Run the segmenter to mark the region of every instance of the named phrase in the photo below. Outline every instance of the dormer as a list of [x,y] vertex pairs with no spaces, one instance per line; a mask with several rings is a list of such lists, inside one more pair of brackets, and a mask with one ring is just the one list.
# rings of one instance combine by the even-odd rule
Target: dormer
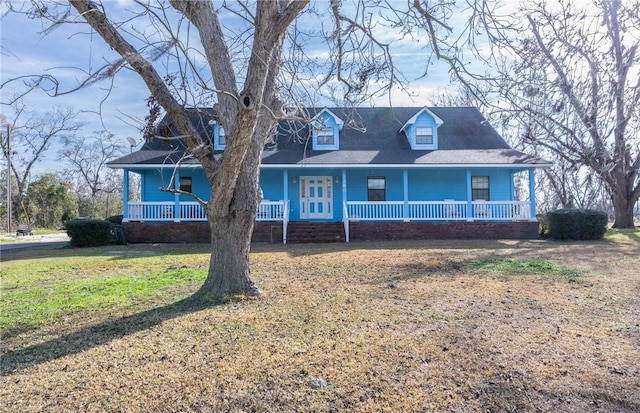
[[313,150],[339,150],[339,143],[340,131],[342,130],[344,122],[341,119],[328,109],[324,108],[313,118],[312,127],[312,146]]
[[399,131],[404,132],[413,150],[433,150],[438,149],[438,127],[444,122],[425,106],[407,121]]
[[224,129],[217,121],[212,120],[208,123],[213,132],[213,142],[214,150],[224,150],[226,147],[226,138],[225,134]]

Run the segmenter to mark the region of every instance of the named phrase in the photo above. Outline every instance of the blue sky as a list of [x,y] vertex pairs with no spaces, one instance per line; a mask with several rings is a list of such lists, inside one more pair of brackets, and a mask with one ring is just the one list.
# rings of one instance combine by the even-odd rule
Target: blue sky
[[[77,85],[83,78],[84,72],[99,67],[106,62],[115,60],[116,55],[105,46],[103,40],[96,34],[91,35],[87,25],[63,25],[45,36],[41,33],[43,28],[40,21],[28,19],[25,15],[12,13],[2,17],[0,38],[2,48],[0,53],[1,81],[29,74],[50,74],[60,79],[63,91]],[[124,148],[129,149],[128,136],[140,141],[140,124],[147,112],[146,101],[149,93],[142,81],[133,73],[127,70],[119,72],[112,89],[109,82],[101,82],[67,95],[52,97],[41,91],[33,91],[25,97],[25,102],[33,109],[44,112],[55,106],[72,106],[81,112],[79,118],[85,125],[78,134],[90,135],[95,131],[106,129],[119,137]],[[400,41],[397,33],[385,32],[386,41],[394,40],[395,46],[393,57],[411,82],[410,87],[415,96],[411,98],[403,92],[393,93],[392,103],[397,106],[422,106],[430,103],[429,98],[439,91],[451,88],[446,66],[432,67],[428,78],[417,79],[422,74],[427,54],[417,45]],[[59,146],[54,143],[45,160],[34,170],[34,175],[55,171],[61,166],[54,160]],[[4,103],[16,91],[21,90],[21,84],[4,86],[0,92]],[[320,56],[327,51],[325,47],[310,45],[319,48],[308,52]],[[105,3],[115,7],[128,7],[128,1]],[[376,105],[388,105],[388,98],[377,101]],[[4,105],[2,111],[7,111]]]

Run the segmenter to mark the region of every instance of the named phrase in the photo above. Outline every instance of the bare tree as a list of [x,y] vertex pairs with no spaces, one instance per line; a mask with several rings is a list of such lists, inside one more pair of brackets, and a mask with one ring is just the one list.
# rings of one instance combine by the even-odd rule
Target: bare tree
[[113,195],[122,194],[122,180],[117,172],[106,167],[107,162],[125,154],[126,152],[122,144],[113,134],[106,131],[97,131],[90,137],[70,136],[63,139],[63,147],[58,153],[58,159],[64,161],[68,166],[63,173],[65,179],[76,184],[78,197],[84,207],[80,213],[85,216],[92,217],[101,216],[106,217],[110,215],[114,206]]
[[[410,27],[403,35],[432,41],[428,51],[440,50],[433,42],[440,42],[452,30],[445,22],[451,15],[452,1],[439,1],[430,5],[417,1],[403,5],[382,1],[356,1],[346,4],[336,0],[315,5],[321,10],[308,9],[308,0],[292,1],[223,2],[218,10],[211,1],[170,0],[166,3],[135,1],[127,11],[107,9],[110,4],[85,0],[68,0],[75,12],[36,1],[34,13],[53,22],[53,27],[66,22],[78,23],[85,20],[119,57],[91,75],[79,86],[105,79],[110,79],[121,70],[130,69],[139,75],[151,92],[151,125],[162,108],[170,117],[174,128],[187,148],[188,154],[200,163],[208,180],[210,192],[208,201],[175,189],[166,189],[191,196],[205,208],[211,233],[212,250],[208,277],[196,296],[217,298],[237,293],[256,295],[260,293],[250,277],[248,256],[252,231],[261,195],[257,179],[264,144],[271,136],[278,121],[292,117],[300,101],[310,103],[319,87],[330,91],[327,95],[354,104],[405,86],[404,78],[394,64],[389,43],[380,40],[389,30]],[[207,119],[214,117],[225,129],[226,147],[222,156],[214,159],[211,141],[191,123],[194,115]],[[326,62],[307,56],[304,45],[319,41],[325,44]],[[318,16],[324,12],[331,25],[318,24]],[[198,108],[214,106],[214,115]]]
[[[571,2],[561,2],[554,8],[548,3],[528,3],[523,5],[518,16],[525,22],[526,36],[517,41],[502,42],[501,46],[515,57],[515,62],[504,69],[501,76],[494,84],[503,101],[507,102],[514,118],[520,121],[525,143],[542,148],[560,158],[564,166],[556,172],[579,171],[585,166],[602,180],[613,205],[614,215],[614,227],[623,228],[633,227],[633,209],[640,196],[640,57],[638,49],[640,44],[640,17],[636,5],[615,0],[605,0],[580,8]],[[560,203],[574,204],[576,194],[565,194],[567,198]],[[560,190],[580,191],[576,186]]]
[[76,121],[77,112],[71,108],[56,108],[50,112],[39,113],[26,107],[22,100],[18,99],[13,101],[12,105],[7,105],[8,110],[3,121],[3,130],[9,129],[9,134],[3,134],[0,142],[3,152],[7,152],[9,137],[12,154],[10,165],[10,169],[16,183],[17,191],[12,194],[12,209],[15,222],[19,222],[22,215],[28,220],[28,216],[25,212],[24,198],[34,165],[41,161],[54,139],[59,138],[73,133],[79,129],[81,124]]
[[107,184],[107,176],[108,171],[106,163],[126,153],[122,145],[114,135],[106,131],[97,131],[92,137],[68,136],[63,139],[63,147],[58,153],[58,159],[66,162],[69,166],[65,173],[67,179],[71,181],[78,180],[87,191],[92,199],[100,192],[114,192],[113,186]]

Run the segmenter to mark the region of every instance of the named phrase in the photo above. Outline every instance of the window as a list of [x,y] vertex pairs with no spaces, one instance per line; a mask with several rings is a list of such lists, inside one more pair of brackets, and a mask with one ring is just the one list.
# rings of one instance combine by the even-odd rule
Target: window
[[218,131],[218,145],[221,146],[226,146],[226,137],[224,129],[222,126],[219,126]]
[[334,145],[335,143],[334,128],[330,127],[326,127],[328,128],[323,128],[317,131],[317,144],[320,145]]
[[489,196],[490,195],[489,176],[472,176],[472,183],[471,181],[472,189],[472,201],[480,200],[490,201]]
[[433,134],[433,128],[429,127],[416,127],[416,145],[431,145],[434,143]]
[[179,184],[180,185],[179,189],[182,191],[188,192],[192,193],[192,178],[190,177],[180,177]]
[[210,120],[209,125],[213,133],[213,138],[214,150],[224,150],[226,146],[226,138],[224,128],[218,123],[214,120]]
[[368,201],[385,201],[386,197],[385,192],[386,185],[384,177],[367,177],[367,189]]

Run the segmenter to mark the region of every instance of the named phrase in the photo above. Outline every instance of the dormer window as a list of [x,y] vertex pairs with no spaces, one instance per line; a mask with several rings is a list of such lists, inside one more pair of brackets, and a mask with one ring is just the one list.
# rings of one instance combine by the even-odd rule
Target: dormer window
[[418,145],[432,145],[434,141],[433,140],[433,127],[416,127],[416,138],[415,143]]
[[343,121],[332,112],[325,108],[315,116],[312,125],[312,138],[313,150],[339,150],[339,145],[340,131],[343,125]]
[[434,150],[438,149],[438,127],[442,125],[443,121],[426,107],[419,111],[404,124],[400,131],[405,133],[412,150]]
[[334,128],[330,127],[320,129],[317,133],[317,144],[321,146],[324,145],[331,145],[331,146],[335,145],[335,135]]
[[214,150],[224,150],[226,146],[226,137],[224,129],[220,124],[215,121],[210,121],[209,124],[213,131],[213,138]]
[[218,129],[218,145],[222,147],[226,147],[226,138],[224,128],[221,126],[219,126]]

